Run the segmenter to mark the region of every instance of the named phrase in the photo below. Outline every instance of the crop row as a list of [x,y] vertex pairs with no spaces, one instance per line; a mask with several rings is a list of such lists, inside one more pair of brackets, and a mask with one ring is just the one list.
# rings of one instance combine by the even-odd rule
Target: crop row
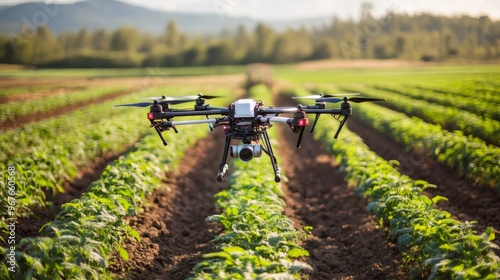
[[489,145],[489,146],[479,139],[465,136],[457,132],[453,133],[442,129],[440,126],[429,124],[415,117],[410,118],[401,113],[373,104],[360,104],[356,109],[356,117],[371,125],[375,129],[383,133],[387,133],[396,141],[410,147],[427,151],[439,161],[455,169],[460,176],[465,176],[480,184],[495,187],[500,190],[500,167],[497,162],[500,162],[500,148]]
[[[65,191],[61,188],[63,181],[70,181],[76,176],[78,168],[91,163],[96,158],[112,152],[119,152],[136,141],[150,129],[146,118],[141,116],[140,109],[111,109],[111,104],[99,105],[99,110],[90,109],[91,112],[100,114],[101,120],[94,123],[83,123],[73,126],[73,130],[67,130],[58,134],[58,126],[42,128],[50,131],[44,139],[45,141],[36,146],[32,146],[28,149],[9,158],[4,163],[4,168],[11,166],[16,167],[16,198],[20,203],[16,210],[18,216],[29,216],[34,205],[45,207],[45,191],[47,190],[53,193]],[[121,114],[116,114],[109,119],[106,114],[111,110],[121,111]],[[7,199],[7,192],[3,191],[0,195],[2,200]],[[0,208],[4,214],[8,205],[3,203]],[[4,228],[6,222],[5,217],[1,217],[0,223]],[[132,96],[144,96],[145,92],[139,92]],[[6,181],[2,179],[2,189],[5,190]],[[81,117],[78,113],[76,118]]]
[[[365,103],[357,105],[353,110],[353,114],[358,118],[367,123],[380,132],[388,134],[396,141],[412,148],[426,151],[433,156],[439,161],[457,170],[459,175],[468,177],[478,183],[485,185],[494,186],[500,190],[500,167],[497,162],[500,162],[500,148],[490,145],[479,139],[471,136],[464,136],[460,131],[450,132],[443,129],[438,125],[429,124],[416,117],[411,118],[402,113],[397,112],[374,104]],[[294,94],[308,94],[303,88],[296,88]]]
[[8,121],[23,116],[29,115],[34,119],[38,118],[36,114],[50,110],[86,101],[121,92],[122,92],[128,88],[121,86],[92,88],[64,94],[58,94],[39,99],[31,99],[20,101],[4,103],[0,105],[0,122]]
[[378,97],[385,97],[387,101],[380,104],[404,113],[410,116],[415,116],[423,119],[428,122],[440,125],[449,131],[460,130],[465,134],[474,136],[494,145],[500,146],[500,141],[496,135],[500,135],[500,122],[491,118],[483,117],[471,112],[465,111],[454,106],[446,106],[432,103],[416,98],[406,97],[399,93],[392,93],[394,90],[387,90],[388,86],[378,86],[375,88],[355,88],[343,86],[342,89],[346,91],[357,91],[367,96]]
[[395,93],[416,99],[425,100],[432,103],[436,103],[445,106],[450,106],[454,108],[464,110],[487,119],[500,120],[500,113],[498,109],[498,103],[482,99],[481,97],[476,95],[464,96],[460,96],[449,92],[447,93],[442,92],[438,93],[420,88],[413,88],[409,86],[401,84],[400,85],[390,84],[377,84],[373,86],[373,88]]
[[[261,158],[255,159],[249,163],[238,160],[233,160],[232,165],[234,169],[229,179],[229,188],[216,195],[217,205],[221,210],[221,214],[208,217],[208,221],[221,223],[226,231],[213,240],[219,251],[203,255],[205,260],[197,264],[193,270],[191,279],[295,279],[303,269],[310,269],[309,265],[293,259],[304,256],[308,256],[308,252],[296,244],[307,235],[303,232],[295,230],[292,221],[283,215],[284,203],[281,198],[282,192],[278,183],[274,183],[274,175],[269,158],[265,155]],[[271,93],[265,86],[259,85],[251,88],[251,97],[255,99],[264,98],[268,99]],[[311,229],[305,227],[306,231]]]
[[7,99],[10,97],[18,95],[38,95],[41,93],[47,93],[64,90],[65,91],[70,91],[85,88],[81,86],[67,86],[48,84],[50,85],[38,85],[20,86],[16,86],[8,88],[3,88],[0,92],[0,99]]
[[500,93],[499,89],[500,84],[492,79],[487,80],[475,80],[469,81],[447,82],[436,84],[423,83],[413,84],[415,88],[423,90],[428,90],[437,93],[451,94],[457,96],[461,96],[465,97],[476,98],[488,102],[496,103],[500,103]]
[[[396,242],[399,249],[403,254],[406,267],[410,270],[412,276],[417,277],[427,276],[431,279],[497,279],[500,275],[500,265],[498,256],[494,254],[493,249],[497,246],[491,242],[494,238],[494,232],[493,228],[488,228],[484,234],[478,235],[473,228],[473,223],[463,222],[452,219],[450,213],[436,209],[436,203],[447,198],[437,196],[431,199],[422,194],[425,189],[432,186],[423,181],[415,181],[408,177],[399,173],[392,164],[379,157],[366,146],[361,138],[344,128],[339,139],[334,139],[335,131],[332,127],[339,124],[331,118],[318,123],[316,130],[315,137],[324,142],[329,150],[336,158],[351,185],[357,186],[356,192],[369,199],[368,210],[375,215],[380,224],[388,228],[390,238]],[[360,114],[358,109],[355,114]]]
[[[157,87],[149,89],[131,93],[121,97],[99,104],[87,106],[60,116],[56,118],[45,119],[34,123],[30,123],[14,129],[0,132],[0,147],[2,151],[0,154],[0,161],[4,162],[9,158],[17,157],[21,155],[29,154],[32,147],[49,147],[52,145],[50,141],[55,141],[57,138],[64,137],[77,133],[81,130],[87,130],[91,131],[100,126],[103,121],[110,120],[118,124],[123,123],[120,119],[126,118],[128,113],[138,113],[137,109],[130,108],[126,110],[122,108],[112,108],[113,105],[134,102],[145,96],[154,95],[160,95],[172,92],[176,94],[193,93],[194,89],[187,88],[167,87]],[[139,116],[137,120],[145,121]]]
[[[106,118],[98,122],[87,125],[83,124],[81,126],[75,125],[73,130],[59,135],[54,131],[56,137],[49,139],[39,146],[31,146],[25,152],[8,158],[4,163],[4,169],[8,166],[14,166],[17,172],[16,197],[19,202],[18,215],[30,215],[30,209],[33,205],[44,206],[45,202],[44,190],[48,190],[53,193],[63,192],[62,183],[75,177],[79,166],[90,164],[92,160],[109,152],[113,152],[122,150],[145,134],[147,130],[147,120],[141,119],[132,111],[128,111],[121,115],[110,119]],[[0,199],[6,199],[7,194],[2,191]],[[2,213],[6,205],[2,204],[0,208]],[[5,181],[1,180],[2,188]],[[127,122],[126,126],[121,122]]]
[[110,262],[112,253],[116,250],[123,259],[128,260],[128,253],[122,247],[123,240],[130,237],[140,239],[139,235],[126,223],[126,218],[140,212],[148,194],[161,185],[160,180],[164,178],[166,169],[174,167],[186,149],[207,132],[206,128],[200,126],[191,128],[188,133],[179,134],[172,137],[165,135],[169,142],[169,149],[164,148],[156,134],[148,135],[127,154],[122,156],[112,164],[107,166],[100,179],[94,182],[81,197],[63,205],[62,210],[55,220],[45,225],[40,232],[43,237],[21,239],[19,245],[12,248],[0,248],[1,255],[6,257],[0,264],[0,279],[101,279],[112,278],[106,268]]

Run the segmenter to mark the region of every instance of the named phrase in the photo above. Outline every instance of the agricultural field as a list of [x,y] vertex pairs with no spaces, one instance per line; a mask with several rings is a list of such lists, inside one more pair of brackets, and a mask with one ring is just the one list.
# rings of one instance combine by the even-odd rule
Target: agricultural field
[[[273,66],[273,87],[261,84],[247,88],[243,66],[112,70],[88,69],[44,70],[0,69],[0,157],[2,161],[0,203],[0,279],[496,279],[500,278],[500,141],[500,65],[378,65],[371,63],[353,68],[323,63]],[[300,149],[295,149],[296,137],[286,125],[276,124],[269,132],[283,179],[276,184],[268,155],[247,162],[231,158],[228,174],[222,183],[215,181],[225,138],[221,127],[210,132],[206,125],[180,126],[178,134],[167,130],[164,135],[169,144],[165,147],[145,116],[149,108],[112,107],[116,104],[138,102],[149,96],[191,95],[201,93],[223,96],[209,101],[210,105],[225,106],[241,97],[263,100],[267,106],[293,106],[315,102],[295,97],[314,94],[358,93],[362,96],[384,98],[385,102],[352,104],[353,113],[337,140],[333,136],[340,122],[327,115],[321,117],[313,133],[306,132]]]

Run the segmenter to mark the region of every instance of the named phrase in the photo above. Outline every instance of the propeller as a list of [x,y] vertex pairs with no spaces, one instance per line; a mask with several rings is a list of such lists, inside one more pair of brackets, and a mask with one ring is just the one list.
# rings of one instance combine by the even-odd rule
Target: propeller
[[177,96],[167,96],[163,95],[158,97],[150,97],[144,98],[142,99],[151,100],[165,101],[178,100],[188,100],[195,101],[198,99],[209,99],[221,97],[222,96],[208,95],[204,95],[200,93],[197,95]]
[[343,98],[332,98],[334,97],[328,98],[320,98],[316,100],[319,101],[327,102],[332,103],[337,103],[343,101],[345,102],[350,101],[355,103],[359,103],[371,101],[386,101],[386,99],[375,98],[365,97],[357,97],[349,98],[346,96]]
[[168,96],[152,97],[144,98],[150,100],[155,100],[152,102],[140,102],[136,103],[124,104],[115,105],[112,107],[121,107],[125,106],[132,107],[146,107],[151,106],[158,103],[167,105],[168,104],[174,105],[183,103],[192,102],[198,100],[217,98],[222,96],[209,95],[205,95],[201,94],[196,95],[180,96]]
[[186,100],[178,100],[158,101],[156,100],[152,102],[140,102],[136,103],[124,104],[115,105],[112,107],[122,107],[126,106],[131,107],[146,107],[154,105],[156,102],[160,104],[170,104],[174,105],[183,103],[195,101],[197,99],[191,100],[193,99],[190,99]]
[[361,93],[354,93],[336,94],[328,94],[318,93],[320,94],[304,96],[292,97],[294,99],[315,99],[332,97],[336,97],[351,96],[359,95]]

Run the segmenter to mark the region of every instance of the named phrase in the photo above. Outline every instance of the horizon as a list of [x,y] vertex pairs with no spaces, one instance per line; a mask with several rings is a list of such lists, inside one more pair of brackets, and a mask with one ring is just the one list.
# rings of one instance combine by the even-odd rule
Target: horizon
[[[191,0],[178,0],[166,2],[151,0],[113,0],[123,3],[151,10],[166,12],[173,12],[197,14],[217,14],[222,17],[247,17],[255,20],[276,21],[330,17],[337,17],[341,19],[360,19],[362,3],[370,3],[372,7],[372,14],[377,17],[384,15],[389,11],[412,14],[427,13],[448,16],[460,16],[464,15],[475,17],[485,15],[494,20],[500,20],[500,10],[494,0],[484,0],[476,1],[472,7],[469,0],[446,0],[438,2],[429,0],[411,1],[407,0],[399,1],[377,1],[355,0],[346,4],[339,0],[328,1],[324,0],[303,1],[297,0],[287,1],[286,5],[282,5],[280,0],[273,0],[265,2],[264,0],[250,0],[245,2],[241,0],[213,0],[209,1]],[[85,1],[65,0],[46,1],[24,0],[3,0],[0,6],[14,6],[20,4],[41,2],[51,4],[68,4]]]

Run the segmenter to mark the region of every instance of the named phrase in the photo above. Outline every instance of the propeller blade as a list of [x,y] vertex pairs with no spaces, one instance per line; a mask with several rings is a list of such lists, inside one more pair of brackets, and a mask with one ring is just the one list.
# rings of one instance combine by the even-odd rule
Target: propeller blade
[[316,99],[324,97],[321,95],[309,95],[307,96],[303,96],[291,97],[294,99]]
[[343,99],[345,98],[338,98],[330,97],[328,98],[320,98],[316,100],[319,101],[333,103],[337,103],[345,100]]
[[292,97],[294,99],[318,99],[325,98],[336,97],[353,96],[361,94],[359,93],[348,93],[340,94],[342,93],[336,94],[326,94],[320,93],[320,94],[304,96]]
[[341,93],[337,94],[324,94],[323,97],[337,97],[352,96],[356,96],[361,94],[359,93]]
[[350,98],[347,100],[357,103],[372,101],[386,101],[386,99],[375,98],[361,97],[352,97],[354,98]]
[[203,99],[207,99],[220,98],[225,96],[209,95],[204,95],[200,93],[198,96],[198,97]]
[[167,97],[163,95],[164,96],[154,97],[147,97],[142,99],[149,100],[156,100],[160,101],[165,100],[170,100],[172,99],[168,99],[166,98],[170,98],[172,97]]
[[349,98],[346,96],[343,98],[321,98],[316,101],[322,101],[332,103],[337,103],[345,100],[346,101],[350,101],[355,103],[359,103],[371,101],[386,101],[386,99],[375,98],[363,97],[357,97]]
[[133,107],[147,107],[152,105],[152,103],[150,102],[137,102],[139,103],[123,104],[115,105],[112,107],[126,107],[124,106]]
[[176,96],[165,96],[165,95],[157,97],[148,97],[143,99],[150,100],[166,101],[177,100],[186,100],[195,101],[198,99],[209,99],[221,97],[223,96],[208,95],[204,95],[200,93],[201,94],[196,95]]

